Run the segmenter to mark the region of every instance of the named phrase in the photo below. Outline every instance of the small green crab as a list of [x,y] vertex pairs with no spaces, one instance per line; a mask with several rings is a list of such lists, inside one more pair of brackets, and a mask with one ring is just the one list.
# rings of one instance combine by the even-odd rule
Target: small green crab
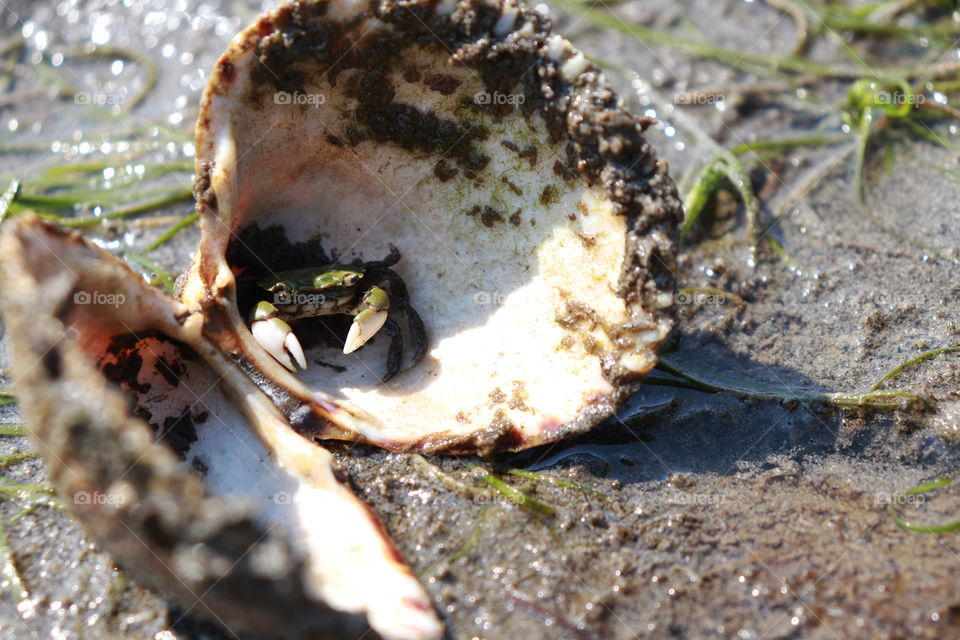
[[[262,300],[255,305],[250,314],[251,330],[258,343],[278,361],[292,371],[308,368],[303,349],[288,323],[305,318],[327,315],[352,315],[354,319],[344,344],[343,353],[348,354],[358,349],[382,329],[391,337],[387,360],[387,372],[381,381],[386,382],[400,371],[403,347],[403,341],[399,327],[389,314],[393,310],[403,310],[415,350],[408,368],[417,364],[426,352],[426,332],[420,315],[410,306],[406,285],[397,273],[390,268],[400,260],[400,252],[393,246],[385,259],[356,265],[332,264],[320,267],[279,272],[258,281],[258,286],[273,295],[273,302]],[[389,287],[390,295],[382,288],[378,284]]]

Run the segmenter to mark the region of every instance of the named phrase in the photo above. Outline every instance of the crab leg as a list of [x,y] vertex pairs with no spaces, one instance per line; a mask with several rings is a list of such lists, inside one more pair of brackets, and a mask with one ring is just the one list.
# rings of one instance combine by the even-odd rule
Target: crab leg
[[[381,265],[369,270],[368,273],[373,274],[378,278],[389,283],[394,307],[404,312],[407,321],[408,329],[412,340],[413,352],[411,360],[404,370],[408,370],[417,365],[426,353],[427,341],[424,324],[420,316],[409,303],[409,294],[405,283],[401,277],[392,270]],[[393,263],[387,260],[383,261],[386,266]]]
[[391,379],[400,371],[403,348],[403,341],[402,334],[398,325],[393,319],[388,318],[382,328],[382,332],[390,336],[391,340],[388,350],[386,366],[386,372],[381,380],[382,383],[386,383]]
[[411,361],[404,369],[409,370],[418,364],[426,353],[427,345],[427,341],[426,332],[423,321],[420,316],[408,303],[404,309],[407,320],[409,333],[412,340],[413,354]]
[[291,371],[297,371],[294,361],[303,371],[308,367],[301,345],[289,325],[277,316],[278,310],[274,305],[266,301],[260,301],[251,313],[251,332],[259,344],[278,361]]

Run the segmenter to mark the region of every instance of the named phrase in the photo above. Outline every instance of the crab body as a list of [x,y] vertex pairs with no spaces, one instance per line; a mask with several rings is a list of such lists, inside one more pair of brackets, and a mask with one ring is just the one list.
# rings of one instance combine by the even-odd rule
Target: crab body
[[417,364],[426,352],[426,337],[423,323],[416,311],[410,307],[406,287],[399,275],[390,268],[400,260],[400,253],[394,247],[384,260],[354,265],[332,264],[320,267],[279,272],[258,281],[258,286],[273,296],[271,301],[261,300],[250,313],[251,329],[255,338],[275,359],[292,371],[308,368],[305,355],[289,323],[300,319],[330,315],[352,315],[354,319],[344,345],[343,353],[348,354],[358,349],[383,328],[391,338],[384,383],[400,370],[403,347],[402,334],[395,320],[389,318],[390,296],[378,284],[389,287],[394,296],[394,307],[405,312],[407,324],[413,340],[414,353],[410,366]]
[[370,287],[365,290],[358,285],[363,276],[362,270],[355,268],[347,268],[341,265],[330,265],[324,267],[277,273],[275,278],[265,278],[258,283],[260,287],[273,294],[273,305],[284,320],[296,320],[304,318],[337,314],[358,315],[364,294],[378,287]]

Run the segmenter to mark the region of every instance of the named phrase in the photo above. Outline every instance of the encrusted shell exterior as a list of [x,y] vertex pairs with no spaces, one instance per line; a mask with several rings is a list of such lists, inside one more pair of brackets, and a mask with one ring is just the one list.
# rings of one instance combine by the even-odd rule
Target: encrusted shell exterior
[[[204,231],[203,243],[182,297],[187,306],[206,306],[210,333],[217,332],[241,366],[264,381],[261,385],[299,433],[316,438],[355,440],[391,449],[482,453],[522,449],[581,432],[614,413],[656,363],[656,350],[672,327],[673,262],[681,208],[676,188],[642,134],[653,121],[628,115],[598,69],[560,37],[550,35],[545,18],[515,2],[382,2],[303,2],[283,4],[240,35],[217,64],[203,100],[199,122],[196,192]],[[365,260],[381,258],[392,244],[404,255],[397,267],[431,335],[427,359],[386,386],[377,384],[382,354],[369,346],[347,359],[328,349],[315,352],[342,372],[316,367],[297,378],[273,361],[243,329],[233,334],[251,304],[242,283],[282,270],[321,264],[333,258]]]

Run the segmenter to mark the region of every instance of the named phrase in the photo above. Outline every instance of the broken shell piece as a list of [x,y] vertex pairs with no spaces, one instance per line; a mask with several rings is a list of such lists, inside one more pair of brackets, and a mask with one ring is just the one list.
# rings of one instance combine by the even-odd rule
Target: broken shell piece
[[[596,67],[561,37],[549,35],[545,18],[514,1],[444,3],[380,1],[285,3],[238,36],[216,66],[202,102],[197,133],[197,194],[203,229],[202,244],[181,300],[207,317],[206,334],[254,377],[298,432],[314,438],[356,440],[392,449],[466,452],[522,449],[583,431],[615,412],[656,362],[656,349],[670,330],[675,239],[681,211],[676,189],[641,133],[652,121],[628,115]],[[257,298],[249,285],[279,271],[377,257],[394,244],[403,257],[395,266],[428,330],[427,357],[383,386],[380,382],[388,339],[378,337],[360,349],[334,350],[343,341],[327,323],[292,325],[306,347],[307,360],[330,364],[292,375],[254,340],[242,320]]]
[[194,614],[220,622],[234,632],[286,638],[359,637],[373,628],[381,637],[408,640],[440,637],[442,630],[425,593],[385,533],[376,515],[336,476],[332,454],[292,431],[277,409],[230,359],[202,335],[200,318],[191,315],[182,304],[149,287],[127,267],[73,233],[67,233],[28,215],[5,224],[0,241],[3,271],[2,308],[14,352],[13,369],[19,401],[51,477],[69,507],[116,559],[142,582],[161,589]]

